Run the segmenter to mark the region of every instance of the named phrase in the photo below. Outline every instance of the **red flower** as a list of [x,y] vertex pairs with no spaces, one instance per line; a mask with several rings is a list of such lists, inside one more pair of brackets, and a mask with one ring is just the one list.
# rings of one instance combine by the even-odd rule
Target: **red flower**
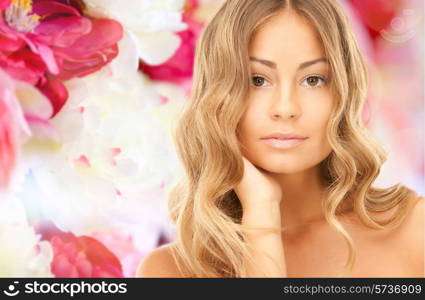
[[122,26],[116,21],[109,19],[93,19],[83,16],[80,10],[83,5],[81,1],[75,0],[69,2],[51,0],[17,1],[10,4],[10,1],[0,0],[0,67],[6,70],[12,77],[26,81],[38,87],[50,100],[54,108],[52,116],[58,113],[68,98],[68,94],[65,87],[61,81],[76,77],[81,77],[99,70],[117,56],[118,52],[117,42],[122,38],[123,32]]
[[117,257],[100,242],[92,237],[84,236],[77,237],[71,233],[61,231],[51,223],[45,223],[35,227],[42,235],[42,240],[49,240],[53,248],[54,256],[51,265],[51,270],[55,277],[86,277],[90,278],[107,277],[124,277],[121,264]]

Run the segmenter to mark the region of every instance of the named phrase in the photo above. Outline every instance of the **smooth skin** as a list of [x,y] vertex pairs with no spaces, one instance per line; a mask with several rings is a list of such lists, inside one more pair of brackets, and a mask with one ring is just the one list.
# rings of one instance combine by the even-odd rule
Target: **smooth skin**
[[[321,202],[326,196],[320,180],[318,164],[332,152],[326,138],[326,126],[336,100],[329,87],[330,69],[326,61],[323,47],[314,28],[302,17],[290,10],[285,10],[264,23],[254,36],[249,48],[251,63],[252,81],[246,110],[240,122],[238,133],[244,164],[244,176],[235,190],[243,207],[243,225],[282,227],[287,229],[282,233],[253,234],[248,237],[259,265],[251,267],[246,277],[339,277],[349,251],[343,237],[328,225],[321,211]],[[425,207],[425,197],[409,199],[409,214],[399,228],[391,230],[374,230],[363,225],[354,213],[347,213],[337,217],[354,241],[357,254],[354,270],[342,277],[424,277],[425,235],[424,225]],[[174,244],[169,244],[152,251],[139,265],[136,277],[191,277],[188,273],[183,274],[179,272],[170,252]],[[290,149],[277,149],[265,144],[261,138],[274,132],[294,132],[309,137],[302,144]],[[395,208],[390,211],[371,214],[375,218],[384,220],[394,212]],[[274,263],[262,252],[273,258]]]

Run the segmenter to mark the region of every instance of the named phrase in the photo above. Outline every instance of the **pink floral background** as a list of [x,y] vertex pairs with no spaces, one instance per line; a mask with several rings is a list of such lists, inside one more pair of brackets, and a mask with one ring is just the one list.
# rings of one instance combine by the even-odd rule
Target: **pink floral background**
[[[169,220],[166,203],[167,194],[180,175],[181,169],[170,137],[177,115],[190,94],[196,42],[204,25],[223,1],[219,0],[179,0],[159,1],[127,0],[125,6],[119,0],[0,0],[0,244],[0,277],[134,277],[139,262],[148,252],[175,239],[175,229]],[[347,13],[358,38],[370,72],[371,84],[363,115],[365,122],[388,151],[389,156],[375,185],[386,186],[401,182],[424,195],[424,177],[424,3],[420,0],[339,0]]]

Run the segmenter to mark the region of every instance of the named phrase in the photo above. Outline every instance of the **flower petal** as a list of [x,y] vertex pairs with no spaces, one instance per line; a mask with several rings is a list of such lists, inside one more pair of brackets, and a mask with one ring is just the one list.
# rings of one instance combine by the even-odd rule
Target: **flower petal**
[[62,17],[67,15],[70,16],[80,16],[80,15],[79,11],[71,6],[67,5],[54,1],[33,1],[32,12],[40,16],[43,16],[43,19],[47,19],[55,15],[58,17]]
[[6,8],[10,5],[11,1],[12,0],[0,0],[0,10],[2,10]]
[[171,32],[159,32],[161,33],[141,34],[137,34],[138,48],[140,52],[139,56],[149,65],[158,65],[163,63],[173,56],[174,54],[180,46],[181,40],[179,36]]
[[18,51],[11,55],[7,56],[3,55],[0,51],[0,68],[4,70],[8,75],[15,79],[27,82],[28,83],[34,85],[41,80],[43,80],[46,67],[44,63],[39,56],[33,53],[27,48],[23,48],[22,50]]
[[59,47],[55,48],[55,52],[59,53],[62,56],[68,58],[80,58],[89,57],[100,50],[111,46],[117,43],[123,36],[123,29],[120,23],[110,19],[92,19],[92,28],[91,32],[87,34],[80,37],[75,43],[72,47],[63,48]]
[[66,102],[68,98],[68,92],[66,88],[62,82],[58,79],[52,76],[48,76],[47,80],[43,83],[36,86],[42,91],[44,95],[48,97],[53,107],[53,112],[50,118],[53,118],[61,109]]
[[28,84],[22,82],[18,82],[16,88],[16,94],[23,109],[26,115],[32,115],[45,120],[49,119],[53,112],[52,104],[50,102],[38,89]]
[[61,66],[61,70],[58,78],[65,80],[75,77],[81,77],[92,73],[100,69],[107,64],[114,58],[118,55],[118,46],[114,45],[108,48],[103,49],[97,53],[89,57],[83,59],[63,60]]
[[62,47],[68,47],[72,45],[77,39],[86,34],[90,32],[92,26],[90,20],[83,17],[75,16],[71,16],[73,17],[59,18],[51,21],[41,22],[39,26],[36,27],[35,32],[39,41],[42,41],[51,46]]
[[50,47],[42,43],[35,42],[34,44],[37,46],[40,55],[43,60],[51,73],[54,74],[58,74],[59,72],[59,68],[58,66],[52,50]]
[[25,43],[22,39],[11,37],[10,37],[0,34],[0,51],[11,52],[17,51],[23,47],[24,45],[25,47]]

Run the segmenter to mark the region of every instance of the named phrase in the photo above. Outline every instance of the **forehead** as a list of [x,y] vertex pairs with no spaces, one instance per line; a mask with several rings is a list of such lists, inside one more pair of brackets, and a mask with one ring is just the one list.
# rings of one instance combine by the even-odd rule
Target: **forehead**
[[259,27],[252,37],[249,47],[249,55],[273,59],[277,61],[292,62],[296,63],[310,59],[324,56],[324,50],[316,29],[310,24],[306,18],[290,10],[283,10],[269,19]]

